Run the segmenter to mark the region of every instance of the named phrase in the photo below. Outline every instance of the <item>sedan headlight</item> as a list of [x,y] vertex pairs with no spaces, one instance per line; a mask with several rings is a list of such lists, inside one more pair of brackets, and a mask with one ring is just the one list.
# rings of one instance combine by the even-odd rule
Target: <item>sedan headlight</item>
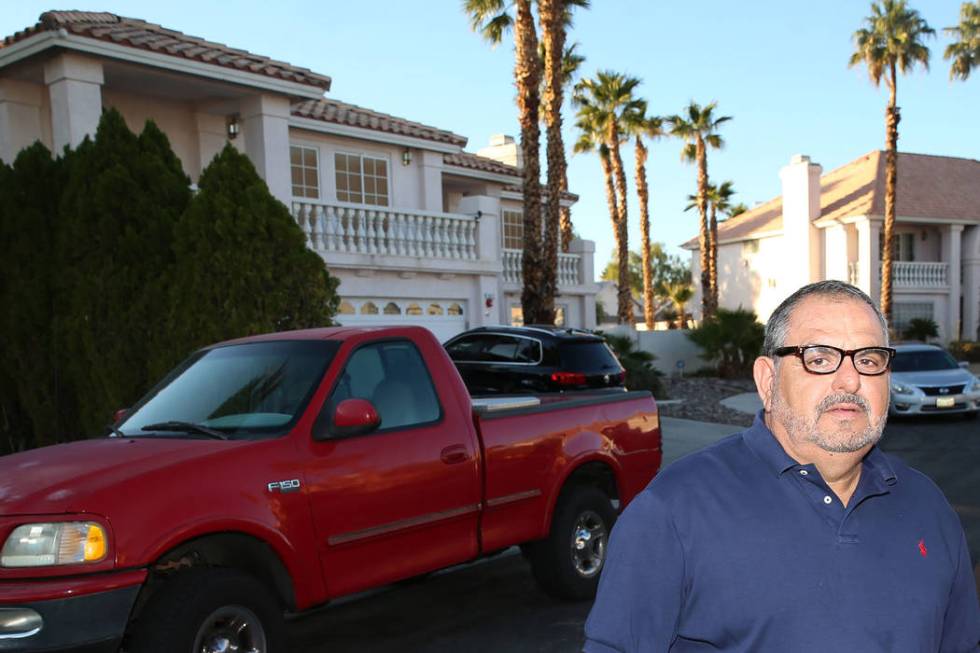
[[913,386],[896,382],[892,382],[891,387],[892,392],[899,394],[914,394],[914,388]]
[[967,384],[966,391],[971,393],[974,392],[980,392],[980,378],[975,378],[971,383]]
[[0,555],[0,566],[8,568],[82,564],[99,562],[106,557],[108,546],[108,539],[104,527],[94,522],[56,522],[52,523],[35,523],[18,526],[7,538]]

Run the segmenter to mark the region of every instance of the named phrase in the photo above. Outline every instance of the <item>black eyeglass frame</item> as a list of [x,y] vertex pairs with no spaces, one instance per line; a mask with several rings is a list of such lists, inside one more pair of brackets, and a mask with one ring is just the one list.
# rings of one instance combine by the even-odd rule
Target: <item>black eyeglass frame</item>
[[[779,357],[794,355],[799,358],[805,371],[812,374],[823,375],[836,373],[846,358],[850,357],[856,371],[863,376],[879,376],[889,371],[893,359],[896,354],[896,350],[890,347],[880,346],[865,347],[851,350],[845,350],[834,346],[815,344],[814,345],[792,346],[786,346],[775,349],[773,355]],[[821,372],[811,370],[806,365],[803,355],[806,349],[818,348],[834,350],[840,354],[840,359],[836,367],[832,370]],[[883,369],[876,373],[868,373],[860,371],[855,362],[855,355],[868,350],[880,350],[888,353],[888,358]]]

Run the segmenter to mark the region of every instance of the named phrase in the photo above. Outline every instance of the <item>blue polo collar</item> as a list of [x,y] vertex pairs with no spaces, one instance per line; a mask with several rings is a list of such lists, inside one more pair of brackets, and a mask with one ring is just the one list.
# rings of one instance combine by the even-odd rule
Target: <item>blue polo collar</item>
[[[742,434],[743,440],[750,449],[778,476],[789,470],[801,467],[801,465],[787,454],[771,431],[764,422],[764,410],[760,410],[755,416],[752,426]],[[868,452],[863,461],[864,469],[886,485],[894,485],[897,481],[897,476],[888,458],[876,445]]]

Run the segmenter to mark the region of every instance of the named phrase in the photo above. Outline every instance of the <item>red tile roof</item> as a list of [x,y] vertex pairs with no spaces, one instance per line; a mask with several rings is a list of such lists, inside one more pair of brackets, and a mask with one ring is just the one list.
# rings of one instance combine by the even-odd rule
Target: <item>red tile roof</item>
[[[925,218],[972,221],[980,223],[980,160],[907,153],[898,154],[898,172],[896,198],[896,216],[900,218]],[[876,150],[823,175],[820,180],[820,214],[814,221],[823,221],[863,215],[884,217],[885,209],[885,152]],[[782,200],[780,196],[718,225],[718,242],[758,237],[782,229]],[[697,238],[685,242],[683,247],[697,249]]]
[[5,38],[0,48],[6,47],[40,33],[65,29],[71,34],[213,65],[229,68],[329,90],[332,79],[306,69],[185,34],[134,18],[128,18],[105,12],[50,11],[42,13],[37,24]]
[[[462,167],[476,170],[515,177],[521,180],[522,176],[521,169],[487,157],[465,152],[444,155],[444,162],[449,165]],[[502,188],[506,192],[522,193],[522,185],[509,185]],[[562,193],[562,199],[577,201],[580,196],[566,191]],[[542,185],[542,191],[547,190]]]
[[523,176],[520,169],[514,166],[508,165],[493,159],[466,152],[459,152],[461,153],[444,154],[444,163],[449,165],[462,167],[487,172],[515,177],[519,179]]
[[293,105],[291,111],[294,116],[314,119],[337,124],[346,125],[440,142],[463,147],[467,142],[466,138],[451,132],[401,118],[331,99],[321,99],[303,101]]

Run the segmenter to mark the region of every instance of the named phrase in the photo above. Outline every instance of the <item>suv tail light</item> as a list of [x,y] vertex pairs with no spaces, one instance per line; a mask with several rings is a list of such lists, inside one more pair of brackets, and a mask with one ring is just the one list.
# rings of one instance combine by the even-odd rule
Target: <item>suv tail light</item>
[[556,372],[551,375],[551,380],[561,386],[585,385],[586,381],[586,376],[584,373],[572,372]]

